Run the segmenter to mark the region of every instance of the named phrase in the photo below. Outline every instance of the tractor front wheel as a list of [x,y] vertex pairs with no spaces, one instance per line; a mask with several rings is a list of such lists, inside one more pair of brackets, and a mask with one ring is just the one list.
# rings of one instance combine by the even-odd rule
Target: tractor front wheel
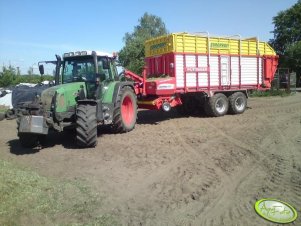
[[128,132],[134,129],[136,123],[137,115],[137,103],[136,96],[131,88],[127,86],[126,86],[121,89],[121,90],[117,98],[113,118],[113,124],[112,126],[113,132],[118,133]]
[[76,131],[76,135],[77,145],[84,148],[89,147],[95,147],[97,144],[97,125],[96,110],[96,106],[95,106],[88,104],[79,104],[77,108],[76,114],[77,118],[76,122],[77,124]]

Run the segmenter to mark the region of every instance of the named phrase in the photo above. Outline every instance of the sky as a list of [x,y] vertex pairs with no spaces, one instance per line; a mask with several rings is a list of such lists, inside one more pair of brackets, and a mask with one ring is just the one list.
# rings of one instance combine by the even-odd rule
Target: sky
[[[289,8],[297,2],[297,0],[168,0],[114,0],[108,1],[98,0],[0,0],[0,67],[10,65],[20,68],[22,73],[26,73],[30,66],[34,68],[34,73],[38,73],[37,62],[44,60],[55,60],[55,54],[61,55],[65,52],[80,50],[96,50],[108,52],[118,52],[124,45],[123,38],[126,32],[132,32],[135,26],[139,24],[139,20],[145,12],[161,17],[169,32],[196,32],[207,31],[211,34],[218,35],[230,35],[239,34],[243,37],[257,37],[262,41],[267,41],[273,37],[272,31],[274,27],[271,20],[280,11]],[[52,73],[51,67],[46,67],[46,72]]]

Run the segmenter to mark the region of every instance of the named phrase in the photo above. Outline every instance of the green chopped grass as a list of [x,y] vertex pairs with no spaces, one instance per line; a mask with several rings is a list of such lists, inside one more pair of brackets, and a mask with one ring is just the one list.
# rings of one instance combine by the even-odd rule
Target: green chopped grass
[[62,182],[51,179],[41,176],[30,170],[17,167],[11,163],[0,160],[0,225],[118,225],[114,218],[110,215],[106,214],[99,214],[102,204],[102,199],[100,195],[92,192],[90,188],[83,185],[83,182],[78,181],[72,182],[68,181]]

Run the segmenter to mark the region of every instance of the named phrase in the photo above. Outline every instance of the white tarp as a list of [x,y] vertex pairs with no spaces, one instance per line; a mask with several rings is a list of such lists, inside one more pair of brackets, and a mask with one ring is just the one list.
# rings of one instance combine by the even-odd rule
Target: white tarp
[[[2,90],[1,92],[0,90],[0,95],[2,96],[1,98],[0,96],[0,105],[3,106],[9,107],[11,109],[13,108],[12,103],[12,91],[10,90]],[[1,95],[1,94],[5,94],[4,96]],[[6,92],[6,94],[4,93]]]

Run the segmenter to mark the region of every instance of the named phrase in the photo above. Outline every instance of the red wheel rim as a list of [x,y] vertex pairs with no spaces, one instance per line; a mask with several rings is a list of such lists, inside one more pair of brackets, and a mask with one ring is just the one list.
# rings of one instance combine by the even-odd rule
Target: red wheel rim
[[132,99],[128,96],[126,96],[123,100],[121,108],[121,113],[123,120],[124,124],[125,122],[126,126],[128,126],[132,123],[134,116],[134,112]]

